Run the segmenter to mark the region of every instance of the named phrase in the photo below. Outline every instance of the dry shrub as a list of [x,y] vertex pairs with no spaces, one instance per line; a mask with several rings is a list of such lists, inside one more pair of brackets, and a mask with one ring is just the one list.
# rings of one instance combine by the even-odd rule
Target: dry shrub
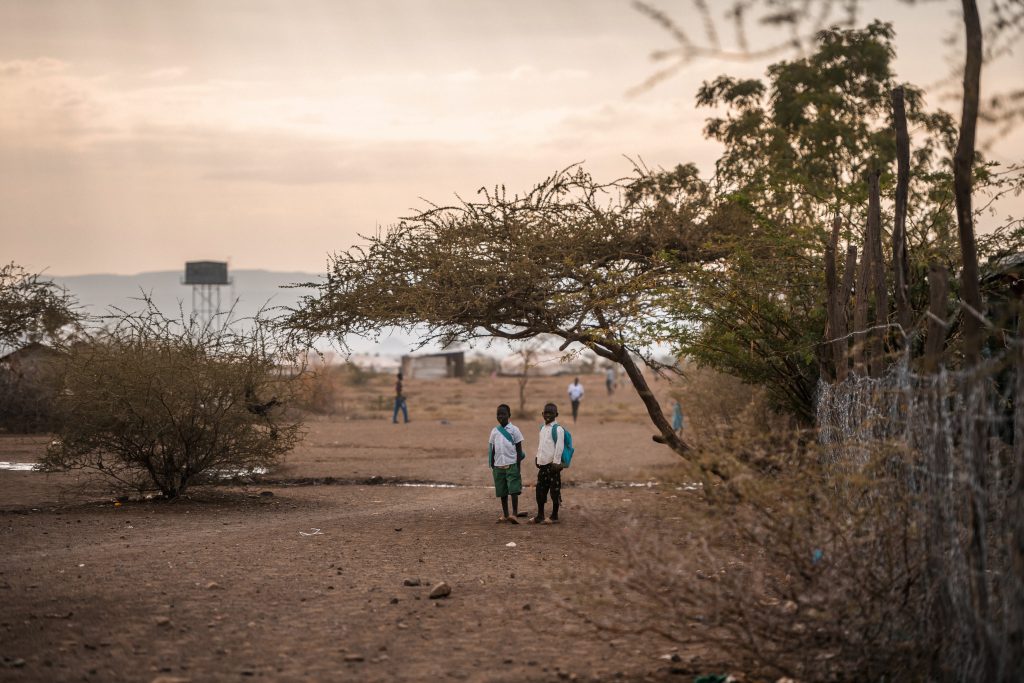
[[339,368],[325,364],[303,373],[295,379],[296,383],[293,404],[295,408],[310,413],[321,415],[333,415],[337,412],[339,399],[341,392],[339,386],[342,381]]
[[98,473],[124,486],[142,491],[155,488],[168,498],[175,498],[204,477],[241,473],[273,465],[296,444],[300,435],[300,423],[282,411],[290,398],[293,374],[282,371],[281,361],[296,358],[294,351],[274,336],[276,329],[258,318],[243,329],[203,327],[194,319],[167,319],[149,303],[146,312],[120,315],[107,330],[75,343],[68,350],[57,408],[61,417],[58,437],[48,450],[43,463],[50,468]]
[[681,375],[673,381],[668,395],[681,403],[685,417],[684,435],[691,446],[707,442],[710,446],[738,434],[762,434],[778,430],[779,425],[789,425],[789,419],[774,414],[768,407],[764,392],[761,388],[748,385],[735,378],[712,369],[698,366],[684,361]]
[[[722,660],[705,663],[769,681],[785,675],[801,681],[878,680],[890,675],[916,681],[934,652],[918,622],[927,597],[922,589],[924,565],[920,534],[910,520],[913,501],[896,481],[877,471],[837,478],[823,468],[811,465],[770,476],[752,475],[713,487],[706,506],[693,512],[684,538],[666,535],[656,520],[634,521],[616,533],[623,553],[585,579],[592,595],[604,596],[586,607],[587,616],[605,629],[654,633],[676,643],[709,646]],[[790,446],[792,453],[805,453],[808,447],[794,434]]]

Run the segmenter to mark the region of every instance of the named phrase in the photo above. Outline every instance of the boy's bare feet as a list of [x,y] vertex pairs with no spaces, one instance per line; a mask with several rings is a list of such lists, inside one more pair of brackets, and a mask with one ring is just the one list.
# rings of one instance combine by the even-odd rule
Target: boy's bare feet
[[545,521],[544,517],[539,516],[535,516],[530,518],[530,522],[537,524],[542,523]]
[[517,520],[515,516],[510,516],[507,518],[507,522],[518,525],[519,523],[518,518]]
[[504,516],[499,516],[499,517],[496,521],[496,523],[503,523],[508,521],[508,518]]
[[555,523],[555,522],[556,521],[549,518],[543,520],[542,523],[548,525]]

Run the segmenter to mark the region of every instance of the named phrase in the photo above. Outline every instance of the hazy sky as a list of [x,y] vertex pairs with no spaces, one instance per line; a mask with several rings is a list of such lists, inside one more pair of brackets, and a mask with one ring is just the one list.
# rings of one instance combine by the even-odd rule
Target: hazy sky
[[[638,96],[626,94],[656,70],[648,55],[674,44],[665,30],[621,0],[0,0],[0,259],[58,275],[182,269],[186,259],[229,260],[232,268],[323,271],[327,256],[429,201],[443,203],[498,183],[520,191],[560,168],[581,160],[602,180],[629,174],[633,157],[653,167],[695,160],[707,174],[718,151],[700,135],[706,113],[692,106],[699,82],[722,73],[759,76],[765,65],[704,60]],[[909,7],[881,0],[866,3],[864,20],[876,15],[896,21],[899,78],[924,85],[947,73],[945,37],[956,27],[958,2],[932,2]],[[699,39],[699,23],[690,0],[654,0]],[[1024,133],[1017,131],[993,155],[1005,161],[1024,159]],[[986,75],[987,83],[1018,77],[1024,63],[1017,54]],[[932,102],[958,111],[957,103]]]

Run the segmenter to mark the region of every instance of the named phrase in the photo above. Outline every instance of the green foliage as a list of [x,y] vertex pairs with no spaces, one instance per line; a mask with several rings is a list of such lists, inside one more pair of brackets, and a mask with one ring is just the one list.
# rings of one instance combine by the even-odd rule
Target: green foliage
[[[818,35],[817,50],[806,57],[769,66],[767,82],[720,77],[701,86],[697,103],[725,110],[707,121],[706,134],[724,145],[708,195],[714,205],[710,214],[734,219],[729,231],[715,230],[707,247],[720,258],[678,264],[686,284],[671,314],[690,322],[676,340],[680,354],[767,389],[774,405],[811,422],[819,371],[816,352],[825,328],[824,250],[835,213],[843,216],[843,240],[862,248],[867,209],[867,173],[880,169],[883,198],[895,184],[895,139],[889,93],[897,86],[891,70],[893,33],[890,26],[876,21],[862,30],[828,30]],[[908,231],[913,305],[923,313],[928,295],[922,283],[929,259],[938,258],[955,271],[959,258],[949,161],[957,129],[948,115],[923,112],[921,92],[904,85],[914,148]],[[979,165],[977,191],[1002,191],[1013,182]]]
[[180,495],[202,475],[230,475],[270,466],[296,445],[300,425],[282,413],[281,404],[287,400],[292,380],[278,371],[277,360],[293,361],[296,356],[276,344],[265,323],[257,319],[246,332],[200,325],[194,320],[169,320],[151,306],[142,314],[123,314],[110,329],[69,347],[62,392],[57,402],[62,424],[44,462],[49,468],[90,470],[140,490],[155,487],[170,499]]
[[67,293],[52,282],[41,278],[39,274],[30,273],[13,262],[0,267],[0,346],[14,346],[57,336],[65,326],[76,323],[79,317],[74,308],[74,301]]

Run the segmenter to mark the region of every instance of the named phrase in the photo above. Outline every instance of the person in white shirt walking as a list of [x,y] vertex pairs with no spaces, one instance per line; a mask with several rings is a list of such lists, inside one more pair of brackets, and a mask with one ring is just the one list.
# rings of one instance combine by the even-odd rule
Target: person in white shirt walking
[[[509,421],[511,413],[509,406],[501,403],[497,409],[496,416],[499,424],[490,432],[488,463],[491,468],[496,496],[501,499],[502,514],[497,521],[518,524],[518,498],[522,490],[522,481],[519,463],[526,457],[522,449],[523,437],[521,431]],[[509,514],[509,499],[510,495],[512,500],[512,515]]]
[[[564,448],[564,430],[555,421],[558,415],[557,406],[549,402],[544,408],[542,415],[545,423],[540,430],[539,440],[535,463],[538,469],[538,476],[536,486],[536,497],[538,512],[531,522],[550,524],[558,522],[558,514],[561,501],[561,472],[562,468],[561,455]],[[545,507],[549,494],[552,504],[550,517],[545,518]]]
[[572,407],[572,414],[574,423],[576,422],[578,415],[579,405],[584,393],[583,385],[580,382],[578,377],[576,377],[573,383],[570,384],[568,388],[568,394]]

